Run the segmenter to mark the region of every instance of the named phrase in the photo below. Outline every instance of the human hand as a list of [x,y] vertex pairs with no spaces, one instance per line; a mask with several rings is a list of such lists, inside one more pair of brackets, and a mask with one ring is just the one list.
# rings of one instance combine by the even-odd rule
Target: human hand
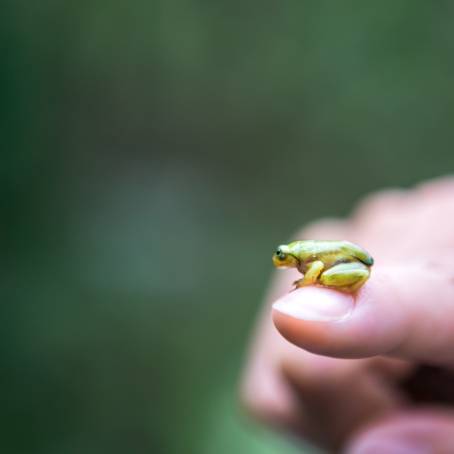
[[[242,383],[242,398],[246,408],[258,418],[270,424],[293,432],[327,449],[343,449],[355,453],[454,452],[454,374],[450,371],[454,366],[454,179],[445,178],[424,184],[410,191],[399,190],[382,192],[371,196],[361,203],[350,219],[321,221],[310,226],[301,233],[300,238],[349,240],[365,247],[375,259],[370,279],[354,296],[321,287],[306,287],[287,293],[298,275],[293,271],[278,272],[271,286],[264,312],[259,322]],[[271,312],[269,305],[275,301]]]

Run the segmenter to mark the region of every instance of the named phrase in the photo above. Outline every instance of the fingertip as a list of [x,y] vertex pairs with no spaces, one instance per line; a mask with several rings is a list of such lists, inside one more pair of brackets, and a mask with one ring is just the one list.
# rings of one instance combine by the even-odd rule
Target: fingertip
[[281,313],[300,320],[323,321],[334,321],[342,319],[348,316],[354,308],[354,300],[352,295],[331,289],[312,286],[300,288],[293,291],[284,296],[275,302],[272,307],[275,312]]
[[331,345],[329,333],[316,322],[300,320],[285,314],[276,310],[273,310],[273,321],[280,334],[289,342],[305,350],[318,354],[325,354],[329,355],[330,345]]
[[343,358],[363,358],[390,352],[400,343],[405,332],[405,318],[401,309],[395,304],[395,298],[390,280],[386,281],[387,271],[376,270],[370,280],[355,294],[351,294],[317,286],[303,287],[284,296],[274,303],[272,316],[275,327],[284,338],[297,346],[313,353]]
[[273,312],[272,316],[274,324],[282,336],[290,342],[313,353],[332,355],[341,348],[341,343],[332,330],[332,325],[348,318],[354,309],[355,302],[352,295],[321,287],[304,287],[294,291],[277,300],[273,305]]

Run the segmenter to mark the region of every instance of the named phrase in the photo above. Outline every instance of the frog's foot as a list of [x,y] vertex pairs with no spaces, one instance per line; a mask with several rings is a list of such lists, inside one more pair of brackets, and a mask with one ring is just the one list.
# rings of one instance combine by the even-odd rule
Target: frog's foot
[[292,285],[295,287],[294,290],[301,287],[307,286],[308,284],[309,283],[305,282],[304,278],[302,278],[295,281],[294,281]]
[[319,280],[322,285],[346,292],[352,293],[359,289],[367,280],[370,275],[370,271],[367,266],[361,263],[342,263],[344,264],[339,264],[327,270],[321,274]]

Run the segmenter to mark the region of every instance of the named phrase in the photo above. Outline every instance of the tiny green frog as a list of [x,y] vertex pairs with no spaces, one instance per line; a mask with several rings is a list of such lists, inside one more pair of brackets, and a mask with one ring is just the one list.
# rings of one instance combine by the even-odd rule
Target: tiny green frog
[[273,255],[273,264],[279,268],[296,268],[303,274],[303,278],[294,282],[295,288],[316,284],[352,293],[359,289],[367,280],[370,275],[370,268],[374,262],[373,258],[362,248],[348,241],[316,240],[300,240],[279,246]]

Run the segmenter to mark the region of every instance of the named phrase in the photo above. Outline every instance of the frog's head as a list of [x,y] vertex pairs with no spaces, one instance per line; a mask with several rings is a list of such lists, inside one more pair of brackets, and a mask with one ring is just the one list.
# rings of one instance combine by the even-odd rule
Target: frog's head
[[290,253],[290,248],[286,245],[280,245],[276,250],[273,255],[272,259],[275,266],[281,268],[288,268],[297,267],[299,262],[295,256]]

